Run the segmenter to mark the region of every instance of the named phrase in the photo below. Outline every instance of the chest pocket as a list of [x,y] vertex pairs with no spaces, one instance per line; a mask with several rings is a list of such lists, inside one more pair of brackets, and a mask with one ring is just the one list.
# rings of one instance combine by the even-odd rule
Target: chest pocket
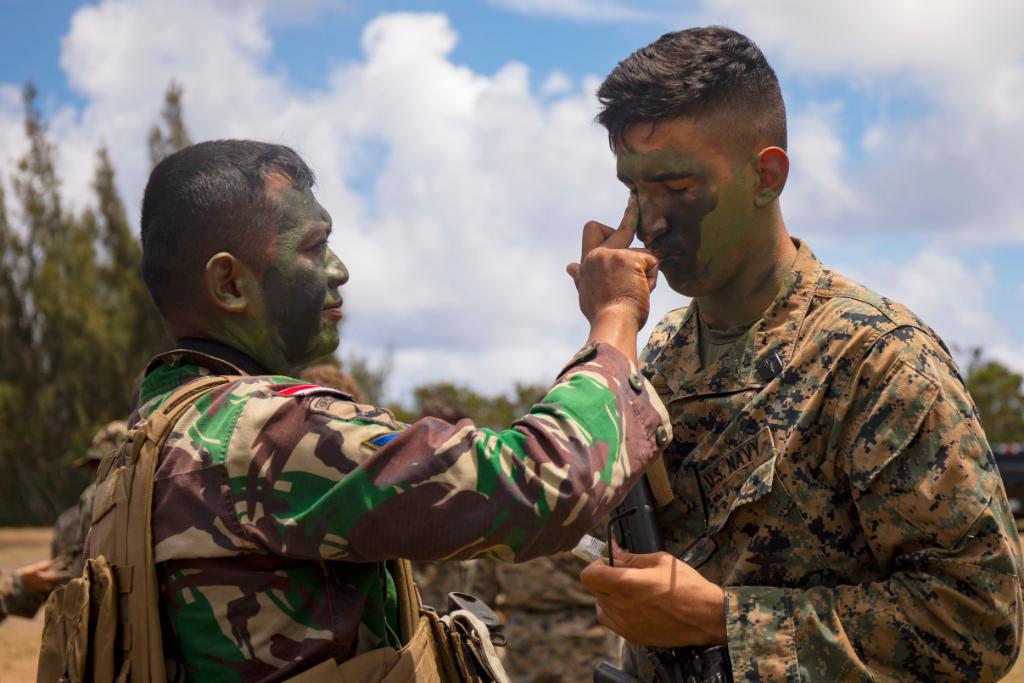
[[711,460],[705,465],[698,468],[698,475],[707,508],[707,535],[714,535],[723,529],[736,511],[767,496],[776,484],[775,467],[778,456],[769,427],[764,427],[752,437]]

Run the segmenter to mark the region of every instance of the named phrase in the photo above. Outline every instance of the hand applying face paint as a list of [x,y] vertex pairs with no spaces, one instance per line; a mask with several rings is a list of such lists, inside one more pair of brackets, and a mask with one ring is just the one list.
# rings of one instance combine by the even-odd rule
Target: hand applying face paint
[[636,334],[645,323],[649,312],[649,296],[655,285],[657,274],[657,259],[647,250],[629,248],[636,231],[638,212],[635,200],[631,196],[619,227],[615,229],[594,221],[588,222],[583,229],[581,262],[567,264],[567,271],[574,281],[578,290],[580,309],[591,324],[590,342],[602,341],[611,344],[635,361],[636,355]]

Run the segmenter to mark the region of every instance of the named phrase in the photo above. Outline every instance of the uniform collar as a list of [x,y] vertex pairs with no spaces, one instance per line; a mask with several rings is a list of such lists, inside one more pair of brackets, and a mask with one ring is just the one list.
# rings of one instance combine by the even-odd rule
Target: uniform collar
[[177,348],[159,355],[152,359],[145,370],[147,375],[160,364],[172,364],[186,359],[217,374],[244,375],[264,375],[271,374],[256,361],[246,354],[228,345],[212,340],[193,338],[185,338],[177,341]]
[[793,344],[810,304],[823,270],[822,265],[805,243],[794,238],[797,254],[779,292],[761,317],[726,356],[701,370],[699,357],[696,301],[692,301],[680,320],[678,329],[665,344],[661,353],[651,361],[654,385],[664,384],[672,400],[701,395],[732,393],[765,386],[783,371],[791,356]]

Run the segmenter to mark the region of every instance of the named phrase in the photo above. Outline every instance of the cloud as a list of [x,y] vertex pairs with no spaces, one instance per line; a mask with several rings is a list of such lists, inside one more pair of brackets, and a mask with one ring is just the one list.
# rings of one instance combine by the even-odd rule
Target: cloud
[[513,62],[487,76],[450,61],[458,37],[444,14],[386,13],[367,24],[362,33],[363,59],[333,66],[322,90],[301,90],[271,62],[267,14],[259,4],[227,5],[209,0],[177,2],[107,0],[77,11],[62,42],[61,62],[71,84],[88,102],[80,111],[70,109],[53,123],[67,195],[78,205],[88,204],[96,141],[107,140],[128,203],[136,207],[149,168],[143,140],[157,116],[165,86],[173,78],[183,84],[186,121],[194,138],[245,137],[284,142],[301,152],[318,173],[318,196],[335,218],[332,245],[353,272],[345,293],[347,316],[345,342],[350,349],[373,355],[390,346],[396,355],[392,388],[399,394],[425,379],[455,379],[486,389],[505,388],[516,380],[549,380],[586,338],[586,327],[563,264],[578,257],[580,229],[589,218],[616,222],[627,195],[614,178],[614,165],[603,131],[593,123],[595,81],[575,82],[563,77],[541,93],[531,89],[528,67]]
[[[986,262],[971,268],[962,258],[927,247],[903,258],[887,258],[864,264],[837,264],[839,270],[900,303],[904,304],[931,326],[948,345],[958,350],[958,359],[963,365],[968,360],[970,348],[981,347],[1006,359],[1009,349],[1021,346],[1009,327],[992,308],[993,292],[997,285],[994,269]],[[1020,356],[1011,362],[1011,367],[1024,369],[1024,356]]]
[[931,81],[936,75],[951,80],[966,81],[988,71],[993,64],[1004,64],[1018,58],[1022,52],[1018,28],[1024,21],[1024,5],[1014,0],[991,0],[982,7],[953,0],[907,0],[897,3],[880,0],[823,3],[815,0],[782,0],[777,2],[752,4],[741,0],[707,0],[700,5],[702,18],[732,26],[752,36],[780,65],[792,71],[830,76],[841,74],[880,76],[909,75]]
[[655,21],[663,15],[653,11],[639,10],[615,0],[487,0],[494,6],[519,13],[530,15],[567,18],[576,20],[595,21]]
[[[66,195],[79,207],[89,202],[96,144],[107,141],[126,200],[135,214],[149,165],[144,142],[172,77],[185,85],[184,112],[194,138],[247,137],[288,143],[302,153],[319,174],[318,196],[335,218],[334,246],[354,275],[346,290],[345,345],[374,357],[390,345],[396,354],[392,390],[401,394],[420,381],[451,378],[485,389],[507,388],[514,380],[546,381],[583,341],[586,328],[563,264],[578,257],[579,228],[590,218],[616,225],[626,196],[616,179],[604,132],[594,124],[596,78],[572,79],[557,71],[545,71],[546,80],[534,89],[528,66],[513,61],[486,75],[451,59],[459,37],[444,14],[385,13],[363,27],[361,59],[338,64],[325,54],[326,85],[310,90],[296,85],[273,59],[270,2],[106,0],[77,10],[62,44],[61,65],[85,106],[58,108],[51,121]],[[953,240],[985,238],[998,245],[1024,238],[1024,201],[1011,185],[1024,144],[1016,133],[1024,122],[1024,81],[1019,43],[1005,38],[1020,10],[1007,4],[996,19],[945,6],[915,19],[902,7],[860,12],[831,3],[741,4],[716,0],[701,5],[702,23],[730,23],[756,38],[780,69],[790,105],[792,173],[783,200],[789,226],[816,246],[854,234],[885,249],[888,235],[914,230],[934,238],[935,248],[914,254],[909,265],[893,260],[842,268],[916,309],[948,339],[961,344],[986,343],[991,329],[994,349],[1020,346],[989,308],[992,284],[965,273],[963,262],[943,249]],[[17,88],[0,83],[0,172],[24,149]],[[868,111],[849,134],[859,96],[878,103],[896,91],[912,93],[918,106],[911,112]],[[580,1],[546,4],[561,16],[595,20],[626,8],[624,3]],[[652,303],[652,318],[686,302],[661,283]],[[503,8],[539,13],[539,3],[500,0]],[[310,12],[335,11],[333,4],[304,0]],[[922,38],[949,41],[938,50]],[[853,95],[829,86],[842,82]]]
[[[981,241],[993,244],[1024,242],[1024,196],[1016,191],[1017,161],[1024,152],[1024,139],[1018,134],[1024,123],[1024,45],[1017,34],[1024,19],[1024,4],[1010,0],[987,2],[983,11],[973,5],[948,1],[911,0],[894,4],[880,0],[828,3],[800,0],[753,4],[734,0],[706,0],[697,11],[699,22],[730,25],[755,39],[778,71],[791,107],[790,129],[794,139],[794,177],[787,192],[786,208],[816,219],[812,230],[837,236],[855,231],[878,239],[888,233],[913,231],[947,241]],[[821,116],[822,101],[808,101],[806,93],[838,88],[846,89],[845,101],[858,107],[841,115]]]
[[571,91],[573,87],[573,83],[567,75],[557,70],[550,73],[541,86],[539,92],[543,95],[549,96],[562,94]]

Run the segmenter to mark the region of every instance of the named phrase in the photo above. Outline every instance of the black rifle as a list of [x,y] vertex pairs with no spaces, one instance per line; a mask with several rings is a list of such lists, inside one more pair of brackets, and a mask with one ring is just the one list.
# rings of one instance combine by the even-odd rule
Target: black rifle
[[[731,665],[725,645],[707,648],[695,647],[671,648],[647,648],[657,683],[732,683]],[[643,477],[616,508],[609,524],[609,545],[613,535],[620,546],[633,553],[651,553],[665,550],[657,515],[657,507],[647,478]],[[593,683],[642,683],[639,679],[603,661],[593,672]],[[698,540],[681,559],[692,566],[702,564],[713,551],[713,544],[706,537]],[[693,553],[703,556],[700,560]],[[613,562],[611,553],[608,558]]]

